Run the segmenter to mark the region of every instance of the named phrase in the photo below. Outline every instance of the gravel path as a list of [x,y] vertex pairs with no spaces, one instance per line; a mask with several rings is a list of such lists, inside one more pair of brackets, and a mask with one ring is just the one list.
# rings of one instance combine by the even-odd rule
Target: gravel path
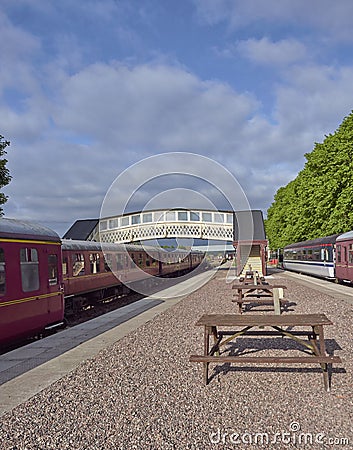
[[[325,328],[326,345],[344,360],[334,368],[331,393],[325,393],[320,368],[316,366],[235,366],[214,372],[215,365],[210,365],[210,374],[215,374],[210,384],[204,387],[202,373],[202,364],[189,363],[189,354],[202,352],[203,330],[193,325],[202,313],[236,313],[236,306],[231,302],[232,290],[225,280],[226,272],[221,270],[210,282],[162,314],[103,351],[95,358],[84,362],[79,368],[28,401],[2,417],[0,428],[1,450],[18,449],[54,450],[77,449],[221,449],[324,449],[328,448],[353,449],[352,320],[353,307],[332,297],[307,288],[280,274],[275,275],[276,281],[288,285],[284,296],[297,304],[286,314],[324,312],[335,324]],[[255,348],[261,348],[261,339],[240,338]],[[284,345],[285,339],[272,339],[273,347]],[[261,313],[269,313],[262,306]],[[254,309],[246,314],[255,314]]]

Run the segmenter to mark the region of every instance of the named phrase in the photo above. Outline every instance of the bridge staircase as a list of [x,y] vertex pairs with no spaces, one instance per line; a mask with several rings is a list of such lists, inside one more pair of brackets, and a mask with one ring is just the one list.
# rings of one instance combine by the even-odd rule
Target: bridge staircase
[[253,245],[250,250],[249,256],[248,257],[242,270],[240,275],[241,277],[245,277],[246,272],[250,271],[257,272],[261,277],[264,276],[263,270],[263,266],[260,245]]

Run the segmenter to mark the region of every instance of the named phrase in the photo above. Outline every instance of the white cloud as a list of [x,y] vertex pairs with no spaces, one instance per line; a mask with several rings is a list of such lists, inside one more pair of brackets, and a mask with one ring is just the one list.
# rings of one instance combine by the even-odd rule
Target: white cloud
[[286,23],[289,25],[294,24],[301,27],[307,27],[311,32],[318,31],[324,31],[326,36],[335,41],[352,41],[353,37],[351,23],[351,18],[353,15],[353,3],[349,0],[341,0],[334,2],[330,0],[295,0],[297,1],[289,0],[249,0],[245,1],[241,0],[193,0],[197,10],[199,19],[210,26],[222,22],[227,22],[232,29],[242,29],[249,25],[270,24],[276,25],[281,24],[282,26]]
[[353,67],[342,67],[338,69],[326,66],[298,66],[287,73],[287,85],[278,86],[275,115],[281,128],[290,135],[294,135],[296,131],[300,131],[302,135],[307,134],[312,140],[311,148],[315,142],[323,139],[323,135],[334,131],[342,121],[344,117],[350,113],[352,109],[353,87],[352,81],[353,73]]
[[0,70],[0,94],[7,88],[16,89],[23,92],[33,91],[38,86],[32,69],[29,63],[31,59],[39,54],[41,47],[40,40],[25,31],[19,27],[13,25],[0,10],[0,27],[1,31],[0,48],[1,61]]
[[[213,158],[222,164],[234,174],[249,197],[252,207],[260,208],[270,204],[276,189],[303,166],[303,153],[311,151],[314,141],[321,141],[327,133],[333,131],[351,108],[353,67],[338,70],[318,66],[304,67],[296,66],[286,73],[285,83],[278,85],[276,93],[276,122],[272,123],[260,114],[260,103],[252,96],[238,93],[225,83],[205,81],[182,69],[168,66],[138,65],[132,67],[116,64],[94,64],[71,76],[62,71],[55,94],[61,103],[40,102],[41,96],[33,96],[31,113],[16,113],[2,106],[3,125],[15,138],[9,151],[9,167],[14,178],[6,191],[17,200],[6,205],[7,215],[27,218],[32,211],[32,219],[72,222],[78,218],[97,217],[105,193],[117,175],[128,166],[146,156],[171,151],[195,152]],[[33,137],[32,141],[26,141],[26,133]],[[64,232],[68,226],[59,230]]]
[[258,104],[253,97],[235,92],[227,84],[203,81],[182,69],[168,66],[154,66],[144,65],[131,68],[120,65],[111,66],[103,64],[97,64],[89,67],[72,77],[68,77],[62,88],[62,102],[54,117],[58,126],[81,133],[87,133],[96,139],[109,140],[116,146],[121,147],[152,146],[157,149],[172,150],[203,149],[207,151],[220,145],[219,136],[223,131],[225,140],[230,130],[233,135],[240,123],[252,116]]
[[259,40],[255,39],[250,39],[236,42],[235,49],[243,56],[256,63],[268,65],[280,65],[278,66],[286,65],[301,61],[307,57],[306,47],[299,41],[292,39],[286,39],[274,42],[265,37]]

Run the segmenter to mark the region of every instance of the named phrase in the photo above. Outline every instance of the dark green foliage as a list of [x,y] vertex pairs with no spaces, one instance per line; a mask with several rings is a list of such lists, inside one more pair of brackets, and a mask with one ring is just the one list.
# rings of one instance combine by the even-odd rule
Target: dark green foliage
[[279,189],[274,197],[274,201],[267,212],[266,229],[271,249],[281,248],[290,243],[321,237],[337,233],[353,230],[353,209],[352,205],[353,193],[353,112],[342,123],[333,135],[326,136],[323,143],[316,143],[312,152],[305,155],[307,161],[304,168],[295,179],[286,186]]
[[[2,157],[7,154],[5,149],[10,145],[9,141],[4,140],[4,136],[0,135],[0,189],[7,185],[10,182],[11,178],[9,171],[6,167],[7,159],[6,159]],[[3,193],[1,191],[0,196],[0,205],[2,205],[7,201],[7,196]],[[3,208],[0,206],[0,216],[4,215],[3,214]]]

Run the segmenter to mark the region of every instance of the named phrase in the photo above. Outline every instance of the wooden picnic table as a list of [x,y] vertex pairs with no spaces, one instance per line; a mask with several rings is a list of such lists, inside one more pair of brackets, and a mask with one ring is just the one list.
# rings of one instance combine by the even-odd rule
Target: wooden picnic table
[[243,311],[243,303],[248,302],[255,302],[259,304],[272,302],[274,307],[275,314],[281,314],[281,306],[286,306],[289,302],[283,298],[280,294],[280,290],[286,289],[287,287],[281,284],[271,284],[263,282],[261,283],[247,283],[245,282],[241,283],[234,283],[231,288],[237,290],[237,295],[232,301],[238,303],[238,310],[241,315]]
[[[328,371],[328,364],[342,362],[338,356],[328,356],[326,353],[324,335],[324,325],[332,325],[331,321],[323,314],[254,315],[222,314],[206,314],[201,317],[195,325],[204,327],[204,355],[191,355],[190,362],[202,362],[204,366],[204,380],[207,385],[209,381],[208,373],[209,363],[221,364],[226,363],[272,363],[320,363],[323,372],[324,384],[326,391],[330,390]],[[305,356],[252,356],[232,355],[221,353],[221,348],[231,341],[244,335],[271,337],[275,336],[288,337],[305,347],[306,351]],[[220,331],[219,327],[229,327],[233,329]],[[210,350],[210,336],[213,336],[213,345]],[[297,327],[304,327],[308,330],[293,330]],[[263,339],[264,347],[267,339]],[[271,330],[264,330],[267,326]],[[307,336],[307,340],[302,337]]]

